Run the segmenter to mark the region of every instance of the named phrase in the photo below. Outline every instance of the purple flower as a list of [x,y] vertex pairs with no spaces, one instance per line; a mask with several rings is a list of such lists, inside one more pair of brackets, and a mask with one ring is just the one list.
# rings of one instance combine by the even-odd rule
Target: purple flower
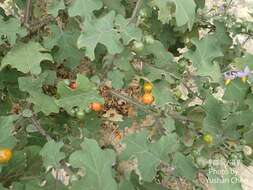
[[250,71],[248,67],[247,65],[243,71],[239,71],[238,70],[237,77],[241,78],[244,77],[249,76],[251,72]]
[[236,78],[241,78],[249,76],[251,73],[251,72],[248,66],[246,66],[243,71],[229,71],[224,73],[224,76],[225,80],[232,80]]

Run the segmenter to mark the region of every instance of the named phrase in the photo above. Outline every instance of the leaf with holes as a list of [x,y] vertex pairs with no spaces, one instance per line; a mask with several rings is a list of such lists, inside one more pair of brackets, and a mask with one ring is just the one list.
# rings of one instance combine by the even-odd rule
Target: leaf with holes
[[91,22],[88,21],[84,23],[84,27],[85,29],[83,33],[79,37],[77,42],[78,48],[85,48],[86,50],[86,54],[91,60],[95,60],[95,56],[94,51],[98,43],[105,45],[109,53],[112,54],[120,53],[123,49],[123,47],[120,42],[119,40],[120,38],[120,34],[114,28],[114,24],[113,24],[115,16],[115,13],[116,12],[112,11],[107,14],[101,18],[97,19],[96,19]]

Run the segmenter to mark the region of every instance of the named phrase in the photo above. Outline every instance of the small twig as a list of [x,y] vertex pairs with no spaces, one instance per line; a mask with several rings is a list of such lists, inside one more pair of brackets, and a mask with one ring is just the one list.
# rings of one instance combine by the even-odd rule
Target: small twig
[[[145,106],[137,101],[132,99],[117,92],[113,90],[109,90],[110,94],[116,97],[124,100],[133,105],[137,107],[143,111],[147,113],[150,113],[158,117],[161,117],[163,113],[161,113],[161,111],[151,106]],[[187,122],[191,122],[193,121],[188,118],[178,114],[178,113],[171,110],[166,113],[174,119],[180,121]]]
[[141,1],[143,0],[138,0],[132,14],[129,20],[128,24],[132,23],[134,20],[136,16],[141,5]]
[[110,94],[116,97],[124,100],[137,107],[143,111],[149,113],[160,113],[157,110],[149,106],[150,107],[146,106],[145,106],[137,101],[133,99],[119,93],[113,90],[108,91],[110,92]]
[[249,34],[246,39],[242,42],[241,46],[244,47],[245,45],[248,41],[249,39],[250,41],[251,36]]
[[196,93],[197,92],[192,91],[190,87],[189,87],[184,83],[182,83],[185,88],[196,97],[203,101],[204,101],[204,98],[203,98]]
[[31,14],[32,4],[32,0],[27,0],[26,2],[26,6],[24,16],[24,24],[25,26],[29,25],[30,18]]
[[74,17],[74,19],[78,24],[81,30],[84,31],[84,25],[83,24],[78,18]]
[[49,136],[46,132],[41,126],[40,124],[35,117],[36,116],[32,116],[30,119],[31,122],[32,120],[32,122],[40,134],[44,136],[47,140],[48,141],[52,140],[51,136]]
[[[46,132],[42,127],[35,116],[32,116],[30,119],[40,134],[44,136],[47,140],[48,141],[54,140],[53,139],[50,135],[49,136]],[[72,175],[73,172],[71,171],[64,160],[60,161],[60,163],[63,169],[67,172],[69,176]]]

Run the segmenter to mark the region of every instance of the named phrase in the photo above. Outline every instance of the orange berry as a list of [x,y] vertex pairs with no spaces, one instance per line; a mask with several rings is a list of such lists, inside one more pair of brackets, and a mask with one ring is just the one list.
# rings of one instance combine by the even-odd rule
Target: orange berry
[[4,148],[6,149],[0,149],[0,164],[2,164],[6,163],[11,159],[12,155],[12,151],[10,149]]
[[151,104],[154,100],[154,98],[152,94],[150,93],[145,93],[142,97],[142,102],[147,105]]
[[118,142],[122,140],[123,136],[121,132],[117,130],[116,132],[115,130],[114,139],[117,143]]
[[77,88],[77,84],[74,80],[73,82],[70,82],[69,87],[73,90],[75,90]]
[[153,87],[152,83],[148,82],[145,82],[143,86],[143,89],[145,93],[151,92]]
[[100,111],[101,111],[102,107],[102,105],[101,104],[97,102],[93,102],[90,106],[90,109],[97,112]]

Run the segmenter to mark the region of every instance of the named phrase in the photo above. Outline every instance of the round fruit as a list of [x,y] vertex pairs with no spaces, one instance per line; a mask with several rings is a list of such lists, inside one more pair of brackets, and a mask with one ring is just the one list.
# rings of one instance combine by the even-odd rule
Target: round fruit
[[77,87],[77,83],[73,81],[74,82],[70,82],[69,87],[73,90],[75,90]]
[[97,102],[93,102],[90,106],[90,109],[97,112],[100,111],[101,111],[102,107],[102,105],[101,104]]
[[144,46],[145,45],[141,42],[135,41],[134,40],[132,48],[135,52],[139,52],[143,50]]
[[213,136],[209,134],[206,134],[203,136],[203,140],[208,144],[212,144],[213,142]]
[[145,93],[142,97],[142,102],[147,105],[151,104],[154,100],[154,99],[153,95],[149,93]]
[[252,148],[250,146],[246,145],[243,147],[243,152],[245,156],[249,156],[252,155]]
[[148,44],[153,44],[155,40],[154,39],[152,35],[148,35],[144,36],[144,41]]
[[143,86],[143,89],[145,93],[148,93],[152,91],[153,85],[149,82],[145,82]]
[[11,159],[12,155],[12,151],[10,149],[4,148],[6,149],[0,149],[0,164],[2,164],[6,163]]
[[78,119],[82,120],[84,118],[85,114],[86,113],[82,110],[78,110],[80,111],[77,111],[76,116]]

